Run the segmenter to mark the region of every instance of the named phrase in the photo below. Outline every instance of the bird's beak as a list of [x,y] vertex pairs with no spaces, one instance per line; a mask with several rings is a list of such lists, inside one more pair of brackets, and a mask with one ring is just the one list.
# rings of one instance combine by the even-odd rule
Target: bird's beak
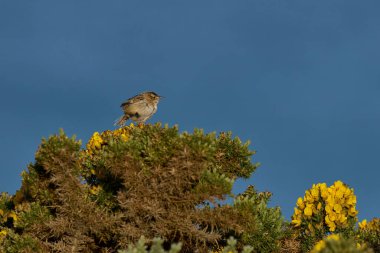
[[162,96],[159,95],[160,100],[161,98],[165,98],[166,97]]

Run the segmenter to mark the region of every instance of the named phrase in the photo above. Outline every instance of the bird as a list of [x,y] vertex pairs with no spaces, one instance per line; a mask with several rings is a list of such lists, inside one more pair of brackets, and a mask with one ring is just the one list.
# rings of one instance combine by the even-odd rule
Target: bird
[[116,120],[114,125],[120,126],[120,127],[124,126],[127,120],[130,119],[134,121],[139,124],[143,124],[147,120],[157,111],[157,107],[158,103],[162,97],[156,93],[152,91],[143,92],[135,96],[128,99],[120,105],[124,112],[122,116]]

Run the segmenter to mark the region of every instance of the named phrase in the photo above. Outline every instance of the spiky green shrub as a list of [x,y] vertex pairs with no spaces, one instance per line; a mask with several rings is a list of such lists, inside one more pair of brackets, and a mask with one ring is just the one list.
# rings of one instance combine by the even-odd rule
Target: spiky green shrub
[[362,246],[356,243],[354,240],[350,239],[346,239],[338,234],[331,234],[331,235],[322,240],[317,243],[311,251],[310,253],[373,253],[372,249],[367,248],[365,245]]
[[368,222],[365,220],[359,223],[358,236],[358,237],[362,242],[367,244],[376,252],[380,252],[380,218],[374,218]]
[[[43,140],[36,153],[36,159],[22,175],[22,186],[15,196],[4,197],[4,207],[0,213],[6,220],[1,225],[1,236],[0,252],[114,252],[138,241],[144,235],[150,248],[155,237],[165,238],[163,246],[167,250],[172,243],[182,242],[182,252],[206,251],[218,246],[225,246],[230,235],[234,235],[241,240],[236,248],[248,243],[256,250],[276,249],[281,217],[278,209],[265,206],[269,197],[262,198],[263,193],[254,192],[247,197],[238,197],[233,205],[220,204],[229,197],[233,197],[231,191],[235,178],[249,178],[258,165],[251,162],[252,151],[237,138],[232,138],[231,133],[205,134],[200,130],[196,130],[192,133],[179,133],[176,127],[156,125],[131,126],[112,131],[94,134],[83,150],[77,139],[68,137],[62,132]],[[258,241],[255,237],[262,236]]]
[[258,193],[251,184],[245,192],[237,197],[234,202],[234,207],[253,219],[249,221],[245,230],[238,238],[242,244],[251,245],[253,250],[257,252],[267,253],[280,251],[280,241],[284,235],[284,222],[279,207],[269,208],[267,205],[272,193],[266,192]]

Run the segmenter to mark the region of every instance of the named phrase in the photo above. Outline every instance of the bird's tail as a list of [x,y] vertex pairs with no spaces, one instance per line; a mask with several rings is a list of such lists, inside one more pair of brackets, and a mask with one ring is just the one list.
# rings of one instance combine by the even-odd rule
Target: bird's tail
[[126,122],[129,118],[129,116],[127,115],[122,115],[121,117],[117,119],[114,123],[115,126],[120,126],[120,127],[124,126]]

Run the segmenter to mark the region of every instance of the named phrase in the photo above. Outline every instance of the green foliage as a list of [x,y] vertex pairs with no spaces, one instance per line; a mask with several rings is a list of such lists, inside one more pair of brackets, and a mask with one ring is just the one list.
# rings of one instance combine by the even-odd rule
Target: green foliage
[[7,235],[2,241],[1,246],[0,248],[1,252],[12,253],[41,253],[46,252],[41,246],[38,241],[33,236],[28,234],[24,234],[20,235],[11,230],[10,231]]
[[57,177],[62,176],[75,177],[79,176],[79,165],[78,160],[81,146],[81,142],[75,140],[75,137],[69,138],[60,129],[60,134],[49,137],[49,139],[43,139],[36,153],[36,162],[28,166],[29,172],[23,172],[22,175],[23,179],[21,189],[16,193],[15,200],[16,203],[21,203],[24,201],[38,201],[43,205],[53,205],[57,193],[56,189],[64,182],[57,182]]
[[[227,240],[227,244],[224,248],[217,252],[220,253],[238,253],[239,251],[237,249],[237,240],[232,237],[231,237]],[[253,248],[250,246],[244,246],[242,250],[239,252],[244,253],[248,253],[253,252]]]
[[372,249],[366,248],[368,247],[358,245],[354,240],[350,239],[346,239],[342,237],[338,236],[334,238],[328,237],[318,243],[311,252],[312,253],[373,253]]
[[[238,177],[248,177],[257,167],[249,161],[253,152],[249,151],[247,143],[243,145],[239,139],[232,139],[230,133],[223,133],[217,137],[215,133],[205,134],[200,130],[195,130],[193,134],[185,133],[179,134],[177,128],[162,127],[158,124],[153,126],[147,125],[140,127],[127,127],[112,132],[108,131],[94,135],[87,146],[87,155],[83,164],[85,165],[83,175],[91,185],[101,188],[96,201],[101,205],[122,213],[126,214],[125,219],[140,221],[137,225],[139,231],[135,236],[154,234],[158,234],[173,240],[185,240],[184,245],[200,244],[205,245],[219,239],[231,229],[241,229],[240,215],[238,211],[223,207],[201,208],[208,203],[215,203],[230,195],[234,179]],[[168,231],[167,227],[174,227]],[[181,228],[177,228],[180,223]]]
[[360,223],[359,224],[359,229],[357,232],[357,236],[361,242],[366,244],[370,246],[376,252],[380,252],[380,218],[374,218],[368,222],[364,220]]
[[42,206],[37,202],[36,202],[29,203],[25,203],[22,205],[18,205],[16,210],[18,219],[14,226],[15,228],[22,229],[26,231],[30,230],[32,233],[33,227],[33,225],[40,222],[44,222],[50,219],[51,215],[48,208],[46,206]]
[[166,251],[163,246],[163,240],[159,238],[153,238],[151,246],[149,250],[148,251],[146,244],[146,239],[143,237],[141,237],[138,242],[134,246],[133,244],[129,245],[127,250],[119,250],[118,253],[169,253],[176,253],[180,251],[182,246],[182,243],[172,244],[170,250]]
[[[254,172],[258,165],[251,162],[252,151],[237,138],[232,138],[231,133],[222,133],[218,136],[214,133],[206,134],[201,130],[196,130],[192,133],[179,133],[177,127],[157,125],[131,126],[95,134],[86,145],[86,149],[81,149],[81,142],[67,136],[62,132],[43,140],[36,153],[36,159],[22,175],[22,186],[15,196],[3,195],[0,199],[1,214],[3,218],[0,236],[0,252],[7,252],[52,252],[115,252],[130,245],[137,242],[141,236],[145,237],[152,252],[164,252],[173,244],[172,251],[178,249],[177,241],[182,243],[182,252],[206,251],[213,248],[217,245],[226,246],[228,236],[233,235],[239,238],[238,249],[243,249],[242,243],[250,244],[256,250],[266,252],[279,246],[274,242],[278,239],[282,221],[279,209],[266,207],[270,196],[255,192],[245,199],[239,197],[232,206],[220,204],[231,194],[232,186],[236,178],[248,178]],[[154,237],[165,238],[162,242]]]
[[[163,245],[164,241],[159,238],[154,238],[150,244],[150,247],[147,246],[146,238],[141,237],[135,245],[133,244],[129,245],[127,250],[119,250],[118,253],[167,253],[165,252],[172,253],[176,253],[180,251],[182,247],[182,243],[172,244],[170,250],[166,251]],[[218,253],[238,253],[237,246],[237,240],[231,237],[227,240],[227,244],[225,247],[218,251]],[[251,253],[254,249],[250,246],[244,246],[240,253]],[[197,249],[192,249],[193,252]]]
[[15,214],[13,210],[14,206],[12,199],[13,198],[6,193],[2,193],[0,197],[0,226],[3,227],[11,227],[13,226]]
[[239,240],[242,244],[251,245],[253,250],[256,252],[262,252],[262,253],[279,251],[280,245],[280,241],[285,233],[284,222],[279,207],[272,208],[268,208],[267,203],[272,195],[268,192],[257,193],[253,186],[249,186],[247,190],[244,193],[237,197],[234,203],[234,207],[246,214],[244,216],[251,217],[251,219],[248,223],[249,225],[242,234]]

